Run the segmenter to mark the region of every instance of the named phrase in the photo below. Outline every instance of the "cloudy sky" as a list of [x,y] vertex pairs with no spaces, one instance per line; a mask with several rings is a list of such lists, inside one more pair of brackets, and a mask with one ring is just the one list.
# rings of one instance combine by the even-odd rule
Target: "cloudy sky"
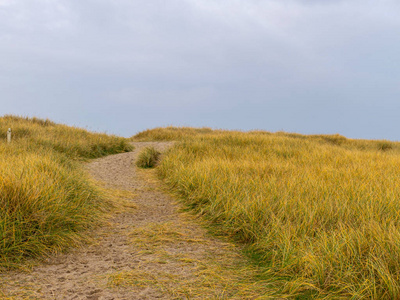
[[400,1],[394,0],[172,0],[0,0],[0,114],[13,114],[49,118],[55,121],[126,136],[130,136],[143,129],[171,125],[250,130],[257,129],[306,133],[339,133],[349,137],[400,140]]

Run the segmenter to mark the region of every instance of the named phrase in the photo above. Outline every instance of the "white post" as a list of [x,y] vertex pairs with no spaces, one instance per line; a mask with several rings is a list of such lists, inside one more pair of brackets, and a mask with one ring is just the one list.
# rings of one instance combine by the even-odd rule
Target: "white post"
[[10,143],[11,143],[11,128],[9,128],[7,132],[7,142]]

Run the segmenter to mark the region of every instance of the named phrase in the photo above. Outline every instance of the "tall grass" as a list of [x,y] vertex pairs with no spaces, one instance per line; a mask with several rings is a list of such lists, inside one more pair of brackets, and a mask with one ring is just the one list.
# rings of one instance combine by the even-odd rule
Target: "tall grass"
[[[85,230],[97,222],[104,209],[110,205],[102,196],[101,192],[93,185],[82,168],[80,161],[108,154],[128,151],[132,148],[123,138],[93,133],[80,129],[56,124],[48,120],[10,116],[0,117],[0,268],[18,267],[27,258],[35,257],[56,251],[60,251],[69,246],[79,243],[85,235]],[[6,143],[5,133],[9,127],[12,128],[13,139],[10,145]]]
[[[265,274],[273,280],[281,282],[282,293],[305,299],[315,298],[332,299],[400,299],[400,156],[399,143],[384,141],[351,140],[337,135],[306,136],[297,134],[258,132],[231,132],[201,133],[191,130],[184,130],[192,134],[183,133],[178,137],[181,141],[164,158],[159,168],[160,175],[184,200],[188,206],[208,219],[226,233],[246,244],[250,255],[256,258],[265,269]],[[145,139],[151,139],[151,131],[147,131]],[[156,129],[156,139],[163,129]],[[171,130],[167,129],[164,136],[170,135]],[[170,139],[177,139],[176,135]]]
[[70,158],[82,160],[99,157],[110,154],[123,152],[129,150],[130,146],[126,139],[116,136],[98,133],[93,133],[83,129],[60,124],[56,124],[49,120],[43,120],[36,118],[26,118],[6,115],[0,119],[0,140],[5,139],[6,137],[7,128],[12,128],[13,143],[24,142],[30,151],[30,147],[35,150],[39,147],[48,148],[68,155]]

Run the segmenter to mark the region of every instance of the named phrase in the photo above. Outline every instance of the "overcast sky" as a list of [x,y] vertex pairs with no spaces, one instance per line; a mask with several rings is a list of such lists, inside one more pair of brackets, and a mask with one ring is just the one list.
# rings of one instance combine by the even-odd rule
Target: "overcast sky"
[[68,124],[125,136],[130,136],[144,129],[169,125],[251,130],[256,129],[305,133],[339,133],[349,137],[400,140],[400,0],[390,0],[175,0],[0,0],[0,114],[12,114],[41,117]]

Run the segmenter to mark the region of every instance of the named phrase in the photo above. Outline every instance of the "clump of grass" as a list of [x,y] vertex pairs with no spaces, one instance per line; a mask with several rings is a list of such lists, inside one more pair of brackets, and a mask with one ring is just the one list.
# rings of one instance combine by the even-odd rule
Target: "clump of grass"
[[158,151],[153,147],[146,147],[139,155],[137,161],[136,160],[136,165],[141,168],[152,168],[156,166],[159,160],[161,153]]
[[400,299],[400,207],[399,196],[400,158],[399,143],[391,142],[391,151],[384,151],[379,145],[384,141],[351,140],[340,136],[307,136],[282,133],[268,134],[261,132],[221,132],[202,134],[192,131],[193,135],[185,137],[166,154],[158,169],[160,175],[189,208],[206,218],[221,231],[246,244],[249,255],[254,258],[271,278],[281,278],[281,294],[304,299],[326,298],[335,299]]
[[385,151],[387,151],[393,149],[393,143],[392,143],[388,141],[383,141],[379,143],[378,144],[378,150]]
[[[27,258],[33,258],[52,252],[61,251],[70,246],[79,244],[85,236],[85,230],[98,223],[101,215],[111,206],[102,193],[91,181],[83,170],[80,161],[109,154],[130,151],[131,147],[127,140],[119,137],[93,133],[77,128],[56,124],[51,121],[34,118],[27,118],[12,116],[5,116],[0,118],[0,268],[20,267]],[[10,126],[12,128],[13,139],[10,144],[6,144],[5,133]]]

